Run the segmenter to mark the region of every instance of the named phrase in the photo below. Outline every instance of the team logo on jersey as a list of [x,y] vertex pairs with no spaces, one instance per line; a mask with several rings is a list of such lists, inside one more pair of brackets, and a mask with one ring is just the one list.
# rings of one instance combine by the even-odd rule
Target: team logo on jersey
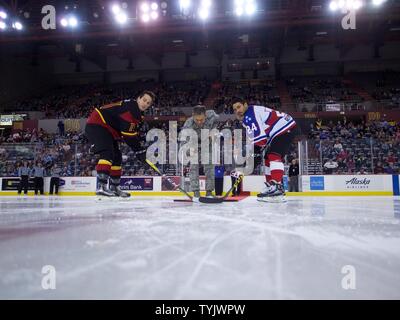
[[131,123],[128,131],[131,132],[135,130],[136,124],[135,123]]
[[288,120],[288,122],[293,120],[293,119],[290,115],[286,115],[284,118],[287,122]]

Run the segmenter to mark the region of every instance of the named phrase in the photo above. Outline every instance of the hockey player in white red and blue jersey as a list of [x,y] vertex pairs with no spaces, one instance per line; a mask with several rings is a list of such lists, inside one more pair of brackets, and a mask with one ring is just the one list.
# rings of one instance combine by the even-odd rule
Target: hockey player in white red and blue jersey
[[231,102],[235,114],[238,120],[242,122],[252,143],[262,148],[267,148],[264,159],[265,163],[265,170],[266,186],[264,190],[256,196],[259,201],[272,202],[285,201],[285,193],[283,185],[284,166],[283,161],[284,156],[286,155],[295,136],[296,123],[290,115],[263,106],[253,105],[249,105],[243,98],[234,98]]

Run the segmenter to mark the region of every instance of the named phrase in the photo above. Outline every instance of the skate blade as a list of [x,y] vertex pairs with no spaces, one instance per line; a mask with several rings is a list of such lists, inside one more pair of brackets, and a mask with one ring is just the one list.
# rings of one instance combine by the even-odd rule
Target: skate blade
[[274,197],[271,197],[257,198],[257,201],[261,202],[272,203],[283,203],[287,202],[287,200],[285,196],[278,196]]

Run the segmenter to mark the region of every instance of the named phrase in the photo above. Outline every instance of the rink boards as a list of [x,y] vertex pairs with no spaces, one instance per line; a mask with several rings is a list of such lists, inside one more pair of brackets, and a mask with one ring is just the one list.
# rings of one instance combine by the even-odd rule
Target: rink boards
[[[299,177],[301,193],[288,193],[288,195],[320,196],[357,196],[382,195],[387,196],[400,194],[399,189],[399,175],[335,175],[305,176]],[[121,186],[125,191],[129,191],[134,195],[145,195],[154,196],[158,195],[171,196],[176,196],[181,194],[177,191],[171,190],[163,183],[162,177],[144,176],[146,177],[123,177],[121,181]],[[93,195],[96,188],[96,177],[61,177],[60,195],[75,195],[80,196]],[[255,195],[264,187],[264,176],[245,176],[243,183],[243,191],[249,191],[251,195]],[[2,177],[0,181],[1,190],[0,195],[15,195],[19,181],[18,177]],[[228,191],[231,185],[231,180],[229,176],[224,176],[224,191]],[[44,189],[45,195],[49,193],[50,178],[46,177],[44,181]],[[201,190],[204,190],[205,183],[205,178],[201,177],[200,184]],[[284,181],[286,191],[288,187],[288,180],[285,176]],[[178,184],[181,177],[172,177]],[[29,189],[29,194],[32,194],[32,184]]]

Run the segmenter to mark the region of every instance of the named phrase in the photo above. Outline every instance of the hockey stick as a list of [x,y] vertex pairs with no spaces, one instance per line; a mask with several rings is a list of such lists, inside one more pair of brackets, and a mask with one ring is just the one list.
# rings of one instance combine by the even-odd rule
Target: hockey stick
[[171,180],[172,179],[166,176],[166,175],[161,173],[159,169],[153,163],[147,159],[146,158],[146,163],[155,171],[161,176],[166,178],[166,179],[173,187],[178,189],[179,191],[183,193],[190,198],[191,201],[193,197],[190,195],[184,190],[179,186],[178,186]]
[[230,189],[226,192],[224,196],[219,198],[213,198],[201,197],[199,198],[199,202],[204,203],[213,204],[218,203],[222,203],[238,185],[239,185],[243,178],[243,175],[240,175]]

